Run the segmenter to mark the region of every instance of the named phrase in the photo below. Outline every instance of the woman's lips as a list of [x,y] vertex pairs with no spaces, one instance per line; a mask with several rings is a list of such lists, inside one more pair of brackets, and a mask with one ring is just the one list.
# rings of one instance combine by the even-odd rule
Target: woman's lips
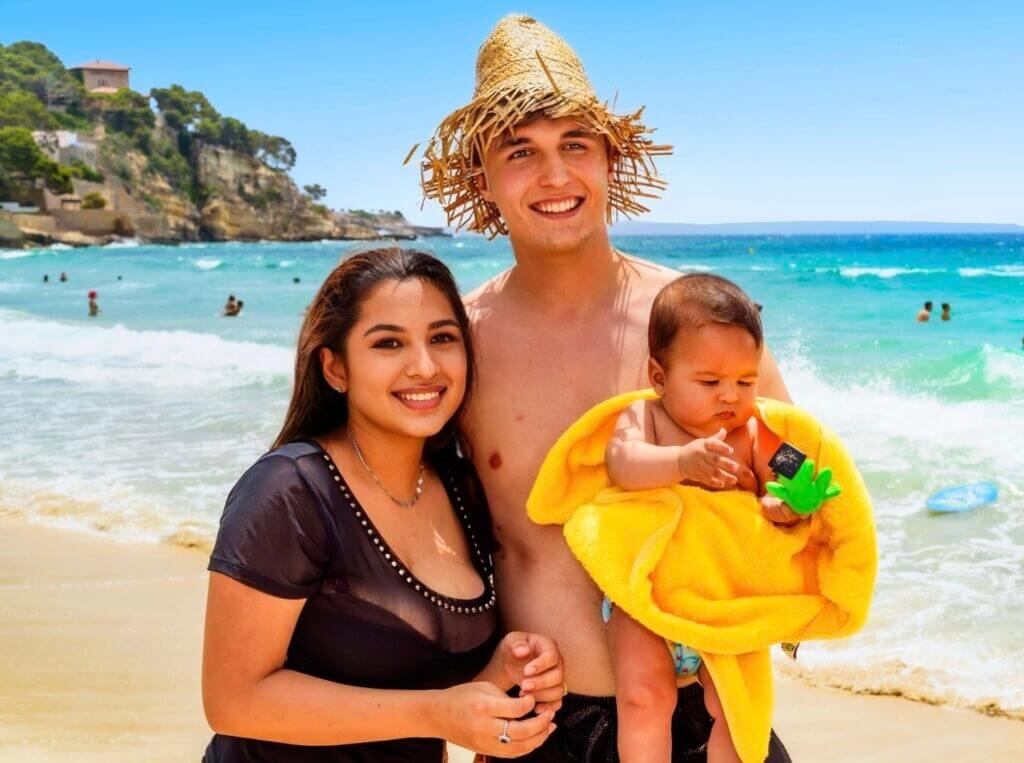
[[422,389],[410,389],[397,391],[390,393],[405,406],[413,410],[432,410],[438,407],[442,398],[446,391],[446,387],[434,387]]

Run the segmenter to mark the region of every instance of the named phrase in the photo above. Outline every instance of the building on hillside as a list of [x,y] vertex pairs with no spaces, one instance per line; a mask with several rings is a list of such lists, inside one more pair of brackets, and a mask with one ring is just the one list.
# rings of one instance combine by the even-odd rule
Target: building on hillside
[[83,83],[86,90],[92,93],[113,93],[122,88],[129,88],[129,77],[130,67],[107,61],[96,60],[70,68],[71,72],[75,74]]
[[42,152],[53,160],[63,164],[70,164],[76,159],[93,168],[96,168],[97,150],[96,143],[73,131],[57,130],[55,131],[33,131],[32,136]]

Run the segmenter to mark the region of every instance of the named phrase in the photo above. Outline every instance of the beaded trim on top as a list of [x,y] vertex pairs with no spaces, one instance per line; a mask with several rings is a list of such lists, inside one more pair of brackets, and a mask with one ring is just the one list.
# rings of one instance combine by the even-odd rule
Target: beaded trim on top
[[[485,587],[480,596],[472,599],[460,599],[442,594],[432,589],[415,577],[400,560],[377,530],[342,477],[329,455],[325,452],[323,456],[334,480],[346,501],[380,555],[396,572],[405,583],[441,609],[459,614],[476,614],[488,611],[496,605],[496,598],[490,562],[479,545],[458,487],[453,484],[449,485],[455,498],[455,507],[479,564],[478,567]],[[441,475],[442,481],[447,483],[447,476]]]

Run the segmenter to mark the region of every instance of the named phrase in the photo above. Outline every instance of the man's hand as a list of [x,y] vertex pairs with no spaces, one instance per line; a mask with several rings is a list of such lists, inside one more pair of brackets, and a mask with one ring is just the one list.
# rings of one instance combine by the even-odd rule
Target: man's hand
[[735,450],[725,442],[726,430],[723,428],[710,437],[697,439],[680,448],[678,460],[679,473],[682,481],[689,481],[715,489],[730,487],[736,484],[740,465],[730,457]]
[[532,696],[536,702],[536,712],[555,711],[561,707],[564,690],[564,670],[563,661],[555,641],[549,637],[533,633],[511,632],[504,637],[495,652],[494,659],[503,677],[520,688],[521,696]]

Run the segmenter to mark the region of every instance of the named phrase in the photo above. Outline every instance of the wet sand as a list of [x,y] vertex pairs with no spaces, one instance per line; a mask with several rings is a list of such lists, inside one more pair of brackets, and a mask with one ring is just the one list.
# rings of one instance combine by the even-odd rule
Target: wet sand
[[[51,761],[199,761],[209,737],[200,702],[200,666],[202,623],[206,584],[205,553],[167,545],[121,543],[77,533],[32,525],[17,517],[0,517],[0,661],[0,759],[8,763]],[[888,697],[860,696],[779,680],[775,725],[795,761],[990,761],[1024,759],[1024,722]],[[452,762],[465,763],[471,756],[456,750]]]

